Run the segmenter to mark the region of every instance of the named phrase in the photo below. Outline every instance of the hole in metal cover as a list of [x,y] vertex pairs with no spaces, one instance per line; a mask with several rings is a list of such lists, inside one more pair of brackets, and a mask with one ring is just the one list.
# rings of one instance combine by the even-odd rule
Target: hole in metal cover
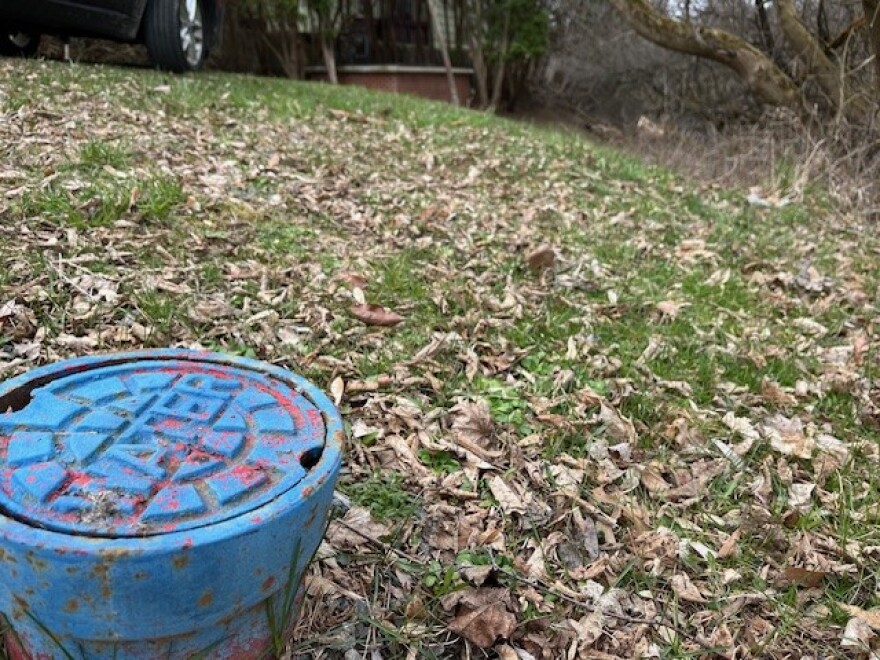
[[300,463],[304,469],[308,471],[317,465],[321,458],[324,450],[324,446],[317,446],[319,447],[314,447],[304,452],[300,458]]
[[14,389],[0,397],[0,413],[9,413],[21,411],[31,403],[33,396],[33,391],[40,385],[37,383],[29,383],[31,384]]

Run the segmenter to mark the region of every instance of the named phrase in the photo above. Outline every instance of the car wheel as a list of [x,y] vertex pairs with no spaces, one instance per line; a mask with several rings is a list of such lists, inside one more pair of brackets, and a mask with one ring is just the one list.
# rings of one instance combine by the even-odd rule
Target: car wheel
[[152,61],[157,67],[175,72],[193,71],[201,67],[207,55],[205,37],[205,14],[203,10],[203,0],[150,0],[144,16],[144,39]]
[[0,33],[0,55],[7,56],[30,57],[35,56],[39,47],[40,35],[22,32]]

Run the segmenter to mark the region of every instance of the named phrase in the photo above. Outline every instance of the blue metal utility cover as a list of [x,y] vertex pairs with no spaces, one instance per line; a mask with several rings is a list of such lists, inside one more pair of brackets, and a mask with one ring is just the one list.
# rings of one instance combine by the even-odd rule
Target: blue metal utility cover
[[79,358],[43,367],[0,385],[0,613],[11,626],[5,633],[6,649],[12,660],[65,657],[80,660],[140,660],[147,658],[226,660],[251,660],[272,654],[292,630],[301,596],[300,581],[323,536],[342,459],[344,432],[341,416],[327,396],[305,378],[279,367],[249,359],[199,351],[157,350]]
[[0,509],[27,524],[64,533],[113,538],[150,536],[199,528],[248,513],[294,487],[307,475],[310,452],[321,452],[327,432],[321,410],[295,384],[265,370],[197,358],[199,354],[173,353],[135,361],[106,358],[72,361],[66,369],[24,380],[6,394],[0,404],[14,409],[0,416]]

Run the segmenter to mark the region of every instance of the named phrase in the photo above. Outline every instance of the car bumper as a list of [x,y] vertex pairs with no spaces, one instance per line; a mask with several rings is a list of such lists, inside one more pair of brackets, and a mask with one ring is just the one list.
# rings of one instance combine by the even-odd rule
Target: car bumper
[[50,32],[80,36],[90,36],[132,41],[136,39],[144,6],[146,0],[32,0],[26,3],[19,0],[0,0],[0,18],[7,29],[13,28],[21,31]]

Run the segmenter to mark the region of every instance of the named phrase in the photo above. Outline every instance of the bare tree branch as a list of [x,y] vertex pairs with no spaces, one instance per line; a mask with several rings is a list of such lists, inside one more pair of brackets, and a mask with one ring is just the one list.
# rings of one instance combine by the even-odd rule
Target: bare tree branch
[[854,32],[862,28],[867,24],[867,20],[865,16],[861,16],[854,21],[848,26],[833,40],[829,44],[829,48],[833,50],[838,48],[848,40]]
[[814,76],[823,91],[827,95],[833,106],[850,119],[859,120],[866,116],[868,109],[861,98],[848,96],[842,69],[827,56],[819,40],[808,30],[799,17],[793,0],[776,0],[776,8],[781,30],[787,42],[806,66],[809,73]]
[[740,37],[720,29],[689,24],[671,18],[655,9],[645,0],[610,0],[612,4],[638,34],[660,46],[683,53],[713,60],[733,70],[745,83],[756,98],[763,103],[776,106],[800,107],[800,94],[796,85],[769,57]]

